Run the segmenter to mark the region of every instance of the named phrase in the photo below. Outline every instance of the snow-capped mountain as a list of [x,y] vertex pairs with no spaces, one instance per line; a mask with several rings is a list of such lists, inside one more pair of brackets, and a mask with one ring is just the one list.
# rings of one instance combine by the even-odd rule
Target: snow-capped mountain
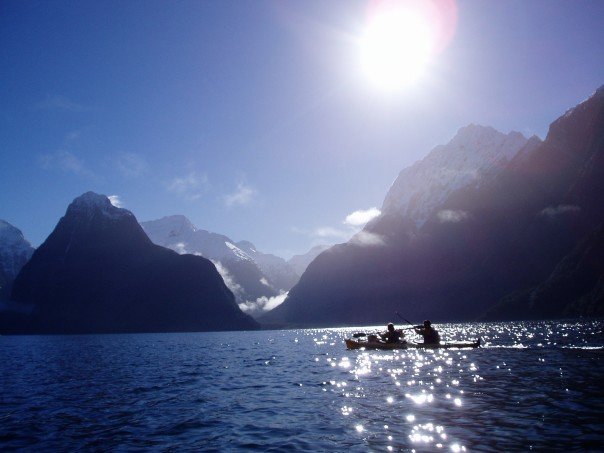
[[242,250],[255,261],[264,274],[273,282],[275,286],[281,290],[287,291],[297,283],[301,275],[297,273],[283,258],[270,254],[266,254],[257,250],[253,243],[246,241],[241,241],[236,243],[237,247]]
[[130,211],[113,206],[106,196],[88,192],[73,201],[51,234],[37,250],[15,279],[10,300],[24,307],[34,307],[30,312],[14,309],[15,313],[3,313],[0,317],[1,331],[19,333],[71,333],[192,331],[257,328],[256,322],[238,308],[235,299],[212,263],[203,257],[189,255],[183,256],[152,243]]
[[25,264],[32,256],[34,249],[28,241],[24,237],[21,231],[6,221],[0,219],[0,299],[3,294],[7,296],[5,292]]
[[191,254],[200,255],[213,261],[226,284],[235,295],[240,308],[254,315],[262,311],[272,299],[287,291],[298,281],[299,277],[282,258],[257,251],[254,245],[247,241],[235,242],[227,236],[196,228],[185,216],[175,215],[140,223],[144,230],[154,243],[173,250],[181,254]]
[[237,247],[231,239],[226,236],[197,228],[184,215],[173,215],[150,221],[142,222],[141,225],[151,240],[156,244],[173,250],[181,254],[198,254],[212,260],[241,260],[254,261],[251,257]]
[[[506,135],[493,128],[471,124],[459,130],[453,139],[445,145],[436,146],[425,158],[402,170],[392,185],[383,202],[382,213],[388,215],[396,215],[413,221],[417,227],[421,227],[436,207],[440,205],[453,192],[463,187],[480,183],[484,178],[491,177],[506,166],[519,151],[527,145],[528,140],[519,132],[511,132]],[[539,140],[535,138],[531,141]]]
[[299,255],[295,255],[287,262],[294,270],[297,274],[301,276],[304,272],[310,263],[321,253],[326,250],[332,246],[326,245],[317,245],[310,249],[307,253]]

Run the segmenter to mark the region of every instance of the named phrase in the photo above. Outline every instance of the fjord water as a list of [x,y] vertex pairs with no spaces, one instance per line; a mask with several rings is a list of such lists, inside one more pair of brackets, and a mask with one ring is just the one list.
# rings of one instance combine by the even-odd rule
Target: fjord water
[[232,451],[254,449],[265,451],[421,451],[600,450],[604,445],[603,406],[604,349],[603,320],[586,321],[449,324],[437,326],[446,341],[482,337],[485,347],[479,349],[375,351],[346,351],[343,340],[354,332],[373,328],[170,334],[62,336],[0,336],[0,450],[41,451],[100,450],[209,450]]

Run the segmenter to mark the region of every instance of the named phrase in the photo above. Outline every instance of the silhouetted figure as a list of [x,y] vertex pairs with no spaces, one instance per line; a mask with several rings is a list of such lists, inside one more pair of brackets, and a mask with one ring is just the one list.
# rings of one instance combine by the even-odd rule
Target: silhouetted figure
[[429,320],[425,320],[422,326],[415,326],[415,330],[418,334],[423,336],[424,344],[440,344],[440,336],[438,332],[431,326],[431,322]]
[[394,343],[398,342],[402,340],[404,336],[402,330],[398,329],[399,330],[395,329],[393,323],[389,323],[387,326],[387,331],[379,334],[382,340],[388,343]]

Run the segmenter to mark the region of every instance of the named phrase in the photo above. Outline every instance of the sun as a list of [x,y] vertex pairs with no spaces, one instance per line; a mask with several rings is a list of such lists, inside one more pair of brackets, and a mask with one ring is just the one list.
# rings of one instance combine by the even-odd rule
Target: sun
[[435,52],[438,38],[438,30],[432,16],[423,8],[417,6],[419,2],[384,2],[369,15],[367,25],[359,40],[360,59],[362,72],[371,83],[380,89],[388,91],[397,90],[408,86],[423,76]]

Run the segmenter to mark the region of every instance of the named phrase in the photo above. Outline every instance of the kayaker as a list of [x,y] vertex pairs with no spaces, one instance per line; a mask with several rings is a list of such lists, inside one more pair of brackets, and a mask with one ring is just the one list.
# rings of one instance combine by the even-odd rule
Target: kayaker
[[425,320],[422,326],[415,326],[415,330],[417,334],[422,335],[424,340],[424,344],[440,344],[440,336],[437,330],[432,327],[430,320]]
[[379,334],[382,340],[387,343],[395,343],[403,340],[404,335],[401,329],[395,329],[393,322],[387,325],[387,331]]

